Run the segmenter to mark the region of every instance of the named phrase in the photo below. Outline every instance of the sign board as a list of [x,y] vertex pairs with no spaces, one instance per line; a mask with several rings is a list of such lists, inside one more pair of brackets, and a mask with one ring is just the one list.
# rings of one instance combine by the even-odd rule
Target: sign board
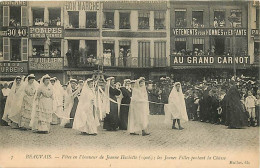
[[247,36],[247,29],[241,29],[223,28],[174,28],[172,32],[173,34],[173,36],[234,36],[232,35],[239,36]]
[[251,36],[260,36],[260,30],[258,29],[252,29],[251,32]]
[[0,74],[3,75],[16,75],[27,74],[28,72],[28,66],[27,62],[0,62],[0,68],[1,72]]
[[27,4],[27,2],[25,1],[2,1],[1,3],[0,1],[0,5],[7,6],[26,6]]
[[28,35],[28,31],[26,27],[7,27],[6,30],[3,30],[2,33],[4,37],[27,37]]
[[67,75],[92,75],[93,73],[93,71],[67,71]]
[[[220,65],[225,65],[229,64],[232,65],[234,64],[232,56],[220,57],[222,56],[192,56],[194,57],[188,56],[171,56],[171,65],[217,65],[222,64]],[[250,64],[250,57],[248,56],[241,56],[239,57],[235,57],[235,63],[238,64],[242,65],[246,64]]]
[[44,58],[29,58],[29,69],[32,70],[63,70],[63,58],[59,57],[60,58],[46,57]]
[[90,1],[66,1],[65,4],[65,10],[70,11],[98,11],[100,8],[100,2]]
[[63,27],[29,27],[29,37],[32,38],[46,38],[47,35],[50,38],[63,38],[64,34],[63,36],[64,31]]

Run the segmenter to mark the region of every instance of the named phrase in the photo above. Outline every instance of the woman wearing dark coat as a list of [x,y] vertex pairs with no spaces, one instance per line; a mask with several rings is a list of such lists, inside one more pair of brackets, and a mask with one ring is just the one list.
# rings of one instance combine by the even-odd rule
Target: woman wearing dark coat
[[238,90],[236,86],[234,81],[232,81],[231,85],[232,85],[228,92],[226,96],[226,98],[227,112],[226,110],[227,116],[226,121],[229,129],[230,128],[241,128],[245,126],[247,126],[247,118],[246,111],[245,113],[243,106],[242,108],[242,103],[240,100],[240,95]]
[[129,106],[131,101],[132,91],[130,87],[130,82],[132,81],[128,80],[126,81],[125,82],[125,86],[120,88],[121,92],[123,96],[122,100],[121,101],[120,111],[119,120],[120,118],[119,125],[119,129],[122,130],[127,130],[128,120]]
[[107,130],[108,131],[116,131],[116,130],[118,127],[118,119],[119,121],[118,112],[118,104],[114,102],[117,102],[117,100],[116,96],[119,96],[121,92],[114,86],[114,81],[115,81],[113,77],[110,77],[106,80],[108,80],[107,86],[105,86],[109,88],[105,90],[109,91],[108,92],[109,98],[113,100],[109,102],[110,105],[109,112],[104,119],[104,123],[103,128]]

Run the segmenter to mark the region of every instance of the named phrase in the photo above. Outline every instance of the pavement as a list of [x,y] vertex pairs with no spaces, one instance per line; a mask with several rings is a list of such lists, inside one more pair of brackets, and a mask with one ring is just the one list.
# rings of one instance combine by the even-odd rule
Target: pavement
[[[0,149],[5,152],[10,151],[13,149],[18,152],[29,151],[31,152],[37,150],[52,151],[68,153],[75,153],[75,151],[87,151],[93,153],[106,151],[108,153],[132,153],[141,152],[149,154],[165,153],[176,154],[182,151],[187,157],[191,154],[195,154],[202,157],[206,154],[218,155],[220,157],[233,158],[244,155],[249,157],[254,162],[254,165],[259,165],[259,159],[252,158],[251,155],[259,158],[259,127],[247,127],[243,129],[227,129],[227,127],[222,125],[216,125],[195,121],[183,122],[182,126],[186,129],[182,130],[172,130],[170,125],[163,124],[164,116],[158,115],[154,115],[149,117],[149,129],[150,135],[146,137],[129,135],[128,131],[121,131],[109,132],[99,128],[98,135],[94,136],[81,135],[78,131],[61,127],[56,125],[51,127],[51,132],[48,134],[38,134],[31,131],[23,131],[2,126],[0,128]],[[0,162],[1,160],[1,154],[5,154],[0,151]],[[59,155],[57,158],[59,158],[63,156]]]

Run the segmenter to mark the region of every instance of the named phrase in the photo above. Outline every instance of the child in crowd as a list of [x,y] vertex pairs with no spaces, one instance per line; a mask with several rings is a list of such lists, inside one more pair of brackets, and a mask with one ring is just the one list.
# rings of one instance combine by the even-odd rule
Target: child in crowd
[[248,90],[248,95],[245,100],[245,104],[246,110],[249,114],[248,123],[249,121],[248,125],[249,127],[252,126],[256,126],[255,120],[256,118],[255,108],[257,99],[255,98],[257,97],[253,96],[253,92],[252,90]]

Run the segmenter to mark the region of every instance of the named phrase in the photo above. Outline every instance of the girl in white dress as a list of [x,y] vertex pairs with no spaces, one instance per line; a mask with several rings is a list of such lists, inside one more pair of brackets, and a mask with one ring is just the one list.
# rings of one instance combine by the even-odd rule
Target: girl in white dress
[[182,131],[183,127],[181,127],[180,120],[188,121],[188,117],[187,115],[185,102],[183,93],[182,92],[181,84],[180,82],[176,82],[169,96],[168,103],[169,104],[165,104],[165,123],[169,123],[172,119],[173,121],[172,129],[178,129],[175,127],[176,121],[177,121],[179,128],[180,131],[181,129]]
[[93,83],[93,79],[87,79],[83,86],[81,94],[79,98],[79,104],[78,104],[74,120],[73,126],[72,128],[79,131],[84,135],[97,135],[97,127],[100,125],[99,120],[99,116],[97,113],[96,107],[97,105],[96,100],[96,96]]

